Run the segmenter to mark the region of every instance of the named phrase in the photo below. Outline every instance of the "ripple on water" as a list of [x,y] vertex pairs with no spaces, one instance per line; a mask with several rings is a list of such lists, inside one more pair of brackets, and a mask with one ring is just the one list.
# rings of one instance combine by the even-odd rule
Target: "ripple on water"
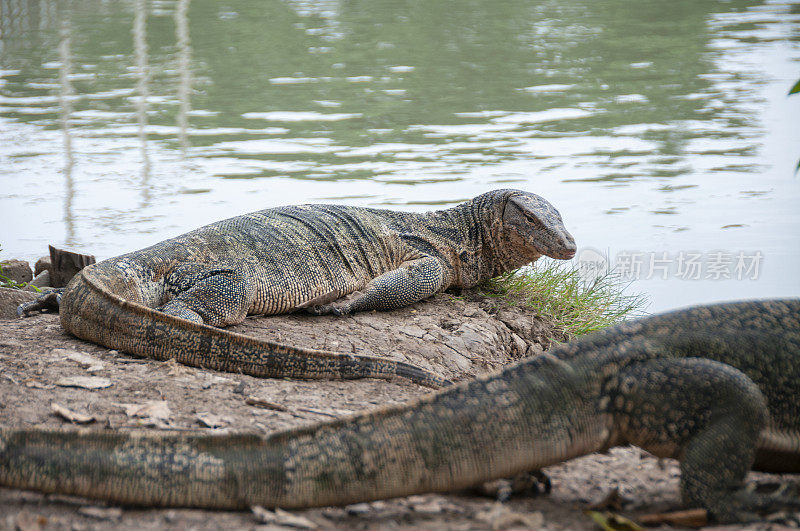
[[360,118],[364,115],[360,113],[321,113],[313,111],[272,111],[268,112],[250,112],[242,114],[242,117],[248,119],[258,119],[270,121],[289,122],[314,121],[324,122],[325,121],[338,121],[356,118]]

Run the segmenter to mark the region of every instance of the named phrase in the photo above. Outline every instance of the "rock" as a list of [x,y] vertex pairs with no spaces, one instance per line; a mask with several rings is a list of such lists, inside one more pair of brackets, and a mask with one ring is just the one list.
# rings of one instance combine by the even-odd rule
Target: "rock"
[[51,265],[49,269],[51,282],[53,287],[64,287],[75,274],[81,269],[86,266],[96,262],[95,256],[87,255],[59,249],[49,246],[50,251]]
[[14,319],[18,318],[17,311],[19,304],[33,300],[39,297],[37,293],[7,288],[0,288],[0,319]]
[[520,337],[516,334],[512,332],[511,337],[513,349],[513,354],[520,357],[525,356],[530,346]]
[[411,325],[404,326],[398,329],[398,331],[403,333],[411,337],[422,338],[427,332],[419,326],[413,324],[409,324]]
[[465,317],[473,317],[478,316],[479,312],[481,312],[482,311],[478,308],[472,307],[467,306],[463,311],[462,314]]
[[556,331],[553,324],[544,320],[534,310],[519,308],[509,308],[498,311],[495,318],[500,321],[527,343],[531,345],[539,344],[539,351],[534,353],[541,353],[544,349],[549,348],[552,340],[565,341],[568,339],[563,332]]
[[526,319],[517,312],[508,310],[500,310],[495,317],[502,322],[521,337],[530,339],[533,335],[533,325],[531,319]]
[[475,325],[469,322],[461,325],[456,332],[466,344],[468,352],[472,352],[476,349],[484,347],[494,339],[494,335],[488,330],[480,325]]
[[457,329],[461,324],[460,320],[447,317],[443,317],[440,322],[440,326],[443,330],[450,331]]
[[540,355],[544,353],[544,348],[541,344],[537,343],[532,343],[528,345],[528,349],[525,354],[526,357],[531,357]]
[[42,272],[48,271],[52,268],[52,264],[50,256],[44,256],[39,258],[35,264],[34,271],[34,276],[39,276]]
[[44,270],[36,275],[26,288],[32,290],[31,286],[35,286],[39,288],[50,287],[51,283],[50,277],[50,273],[48,270]]
[[2,275],[17,283],[26,283],[32,280],[33,276],[30,266],[27,261],[15,259],[0,261],[0,268],[2,268]]
[[465,356],[462,352],[468,352],[466,344],[462,338],[455,336],[447,338],[444,344],[444,348],[439,349],[442,359],[443,364],[452,370],[458,372],[462,372],[468,370],[472,364],[470,359]]

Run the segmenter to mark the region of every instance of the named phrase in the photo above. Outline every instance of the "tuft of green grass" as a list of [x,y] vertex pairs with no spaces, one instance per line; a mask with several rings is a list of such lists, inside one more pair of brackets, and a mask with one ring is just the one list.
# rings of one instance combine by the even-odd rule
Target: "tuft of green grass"
[[569,264],[547,261],[513,271],[484,282],[479,288],[484,295],[497,298],[513,305],[523,305],[533,308],[542,316],[551,320],[557,328],[569,336],[577,336],[601,329],[629,318],[643,315],[648,301],[645,295],[623,293],[630,284],[612,271],[587,280],[578,268]]

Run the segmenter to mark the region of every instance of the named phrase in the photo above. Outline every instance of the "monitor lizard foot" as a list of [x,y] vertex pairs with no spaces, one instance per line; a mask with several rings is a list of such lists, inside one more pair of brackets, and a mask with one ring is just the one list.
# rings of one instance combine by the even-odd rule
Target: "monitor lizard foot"
[[32,312],[48,310],[58,313],[64,288],[58,288],[45,291],[33,301],[24,302],[17,307],[17,313],[19,317],[28,317]]

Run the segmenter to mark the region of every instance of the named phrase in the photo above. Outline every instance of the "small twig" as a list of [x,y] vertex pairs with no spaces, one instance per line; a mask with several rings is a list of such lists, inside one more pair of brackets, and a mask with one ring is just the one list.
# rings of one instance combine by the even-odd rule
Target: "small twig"
[[698,528],[708,525],[708,517],[705,509],[690,509],[688,510],[676,511],[664,513],[658,513],[643,515],[638,518],[640,523],[647,526],[667,524],[688,527]]
[[315,409],[311,408],[298,407],[300,408],[296,408],[298,412],[299,411],[306,412],[316,414],[327,416],[333,418],[338,418],[336,415]]
[[263,399],[258,397],[250,396],[245,399],[245,403],[248,405],[265,409],[287,412],[288,410],[285,406],[272,402]]

